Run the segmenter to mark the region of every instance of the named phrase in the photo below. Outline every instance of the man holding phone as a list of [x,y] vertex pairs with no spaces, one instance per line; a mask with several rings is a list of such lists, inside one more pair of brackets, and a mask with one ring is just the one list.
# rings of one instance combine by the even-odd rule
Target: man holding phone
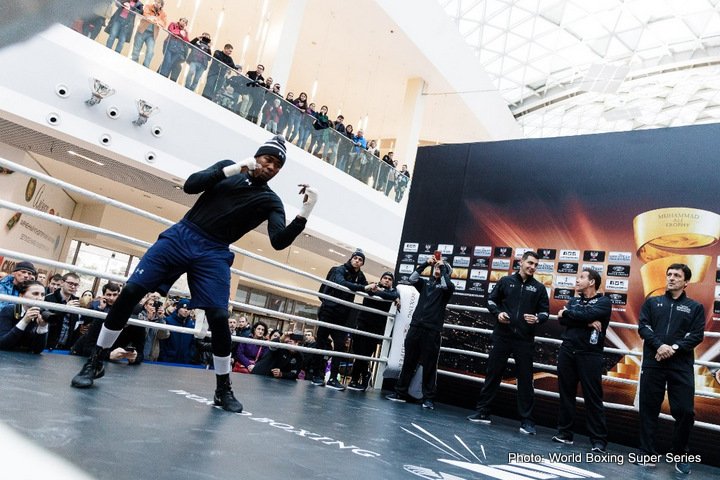
[[193,174],[186,180],[183,189],[186,194],[201,194],[182,220],[161,233],[155,244],[146,252],[104,321],[94,352],[78,374],[73,378],[71,385],[76,388],[87,388],[93,385],[94,380],[104,375],[104,364],[108,351],[120,334],[136,304],[148,291],[159,291],[163,296],[183,273],[187,273],[191,297],[190,308],[204,309],[212,335],[213,362],[217,384],[213,403],[230,412],[241,412],[243,407],[233,394],[229,374],[231,370],[230,356],[231,338],[228,323],[228,304],[230,296],[230,268],[235,257],[228,247],[267,220],[268,237],[274,249],[279,250],[287,248],[304,229],[307,219],[317,200],[317,192],[305,184],[300,187],[305,199],[298,215],[287,225],[283,202],[267,183],[279,173],[286,160],[285,138],[281,135],[277,135],[259,147],[254,156],[238,162],[223,160]]
[[[434,400],[437,388],[436,384],[437,368],[446,307],[455,289],[451,279],[452,268],[442,259],[440,251],[436,251],[434,256],[416,268],[409,278],[409,283],[413,285],[420,294],[404,343],[405,354],[401,373],[395,388],[395,392],[385,397],[394,402],[405,402],[409,400],[408,390],[410,383],[419,365],[423,367],[422,378],[423,408],[434,410]],[[431,270],[430,280],[424,280],[420,276],[428,266]]]
[[518,272],[500,279],[490,294],[488,302],[488,311],[498,319],[492,334],[492,347],[487,362],[487,371],[483,387],[477,403],[477,413],[467,418],[470,422],[487,424],[491,423],[489,408],[497,392],[510,354],[512,353],[515,363],[518,390],[517,397],[518,412],[521,419],[520,433],[535,435],[536,431],[532,413],[534,404],[533,367],[534,338],[536,325],[544,323],[549,317],[549,300],[545,286],[533,277],[537,267],[539,257],[536,252],[528,251],[522,255]]

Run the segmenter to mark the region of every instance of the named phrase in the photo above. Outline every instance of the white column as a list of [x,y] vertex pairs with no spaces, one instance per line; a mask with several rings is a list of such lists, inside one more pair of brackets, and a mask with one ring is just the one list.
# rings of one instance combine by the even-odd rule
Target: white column
[[406,90],[400,120],[397,125],[398,131],[394,152],[394,158],[398,161],[398,170],[402,164],[407,164],[410,171],[412,171],[415,160],[420,133],[421,126],[424,112],[425,100],[422,94],[425,85],[425,81],[421,78],[409,78],[406,83]]
[[273,77],[274,83],[280,83],[283,97],[288,90],[288,84],[287,84],[295,55],[295,50],[300,34],[303,23],[304,14],[306,9],[307,0],[292,0],[287,6],[282,23],[279,26],[279,32],[271,34],[267,41],[276,44],[271,47],[266,45],[265,51],[273,51],[275,54],[272,65],[265,73],[265,78],[269,75]]

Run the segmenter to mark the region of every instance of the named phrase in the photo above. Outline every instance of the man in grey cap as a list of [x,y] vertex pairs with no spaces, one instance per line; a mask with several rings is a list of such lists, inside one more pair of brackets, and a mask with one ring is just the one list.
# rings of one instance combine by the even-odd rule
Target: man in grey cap
[[[0,280],[0,294],[15,296],[19,296],[18,287],[21,284],[27,281],[35,279],[37,272],[32,262],[22,261],[16,264],[11,274]],[[0,302],[0,308],[2,308],[11,302]]]
[[278,135],[261,145],[253,157],[238,162],[223,160],[201,171],[194,173],[186,180],[183,189],[186,194],[201,194],[181,221],[162,232],[155,244],[146,252],[109,312],[100,332],[95,350],[83,368],[73,379],[71,385],[76,388],[92,387],[94,380],[104,376],[104,363],[110,348],[116,341],[133,310],[146,293],[158,291],[164,296],[183,273],[187,273],[191,298],[189,308],[204,309],[212,335],[213,362],[217,383],[213,403],[230,412],[242,412],[242,406],[233,395],[229,375],[231,368],[230,362],[231,338],[228,323],[228,304],[230,296],[230,270],[234,257],[228,246],[266,221],[268,236],[273,249],[281,250],[289,246],[302,231],[317,199],[317,192],[307,185],[301,185],[300,193],[304,195],[303,204],[298,215],[287,225],[283,202],[267,183],[279,173],[286,160],[285,138]]

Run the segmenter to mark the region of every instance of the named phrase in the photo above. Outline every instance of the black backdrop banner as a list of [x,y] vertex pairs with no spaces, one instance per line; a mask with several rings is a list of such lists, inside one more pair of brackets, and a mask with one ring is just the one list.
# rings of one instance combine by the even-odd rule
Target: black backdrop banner
[[[720,331],[720,171],[717,158],[720,150],[720,125],[700,126],[569,137],[423,147],[419,149],[397,263],[397,278],[401,281],[438,248],[454,267],[453,277],[457,290],[450,303],[485,307],[488,293],[502,276],[514,273],[519,256],[528,249],[539,251],[541,259],[536,277],[547,287],[554,315],[573,294],[576,276],[584,268],[594,268],[602,274],[602,291],[613,299],[613,321],[636,324],[640,307],[646,296],[663,292],[665,267],[674,260],[689,264],[695,273],[687,294],[705,305],[708,331]],[[477,375],[484,374],[484,359],[462,355],[442,354],[439,368]],[[444,333],[443,346],[486,351],[490,342],[486,336],[452,330]],[[608,375],[637,381],[639,356],[606,355]],[[606,347],[641,350],[642,343],[635,330],[616,328],[609,333]],[[492,328],[494,319],[486,315],[449,311],[446,322]],[[607,401],[631,405],[636,394],[633,383],[610,386]],[[695,352],[700,359],[717,362],[716,338],[707,338]],[[553,365],[557,346],[538,343],[535,361]],[[559,339],[561,328],[552,320],[539,331],[539,335]],[[550,380],[539,388],[556,391],[554,375],[546,375]],[[719,419],[706,410],[698,415],[717,424]],[[697,388],[713,391],[712,380]]]

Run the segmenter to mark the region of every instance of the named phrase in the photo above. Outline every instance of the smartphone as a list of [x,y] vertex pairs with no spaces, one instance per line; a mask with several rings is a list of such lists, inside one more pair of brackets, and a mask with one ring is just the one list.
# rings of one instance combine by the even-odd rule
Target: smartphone
[[137,351],[136,350],[136,348],[132,346],[127,346],[122,348],[129,353]]
[[434,257],[437,261],[441,261],[442,257],[442,254],[440,250],[436,250],[434,253]]

